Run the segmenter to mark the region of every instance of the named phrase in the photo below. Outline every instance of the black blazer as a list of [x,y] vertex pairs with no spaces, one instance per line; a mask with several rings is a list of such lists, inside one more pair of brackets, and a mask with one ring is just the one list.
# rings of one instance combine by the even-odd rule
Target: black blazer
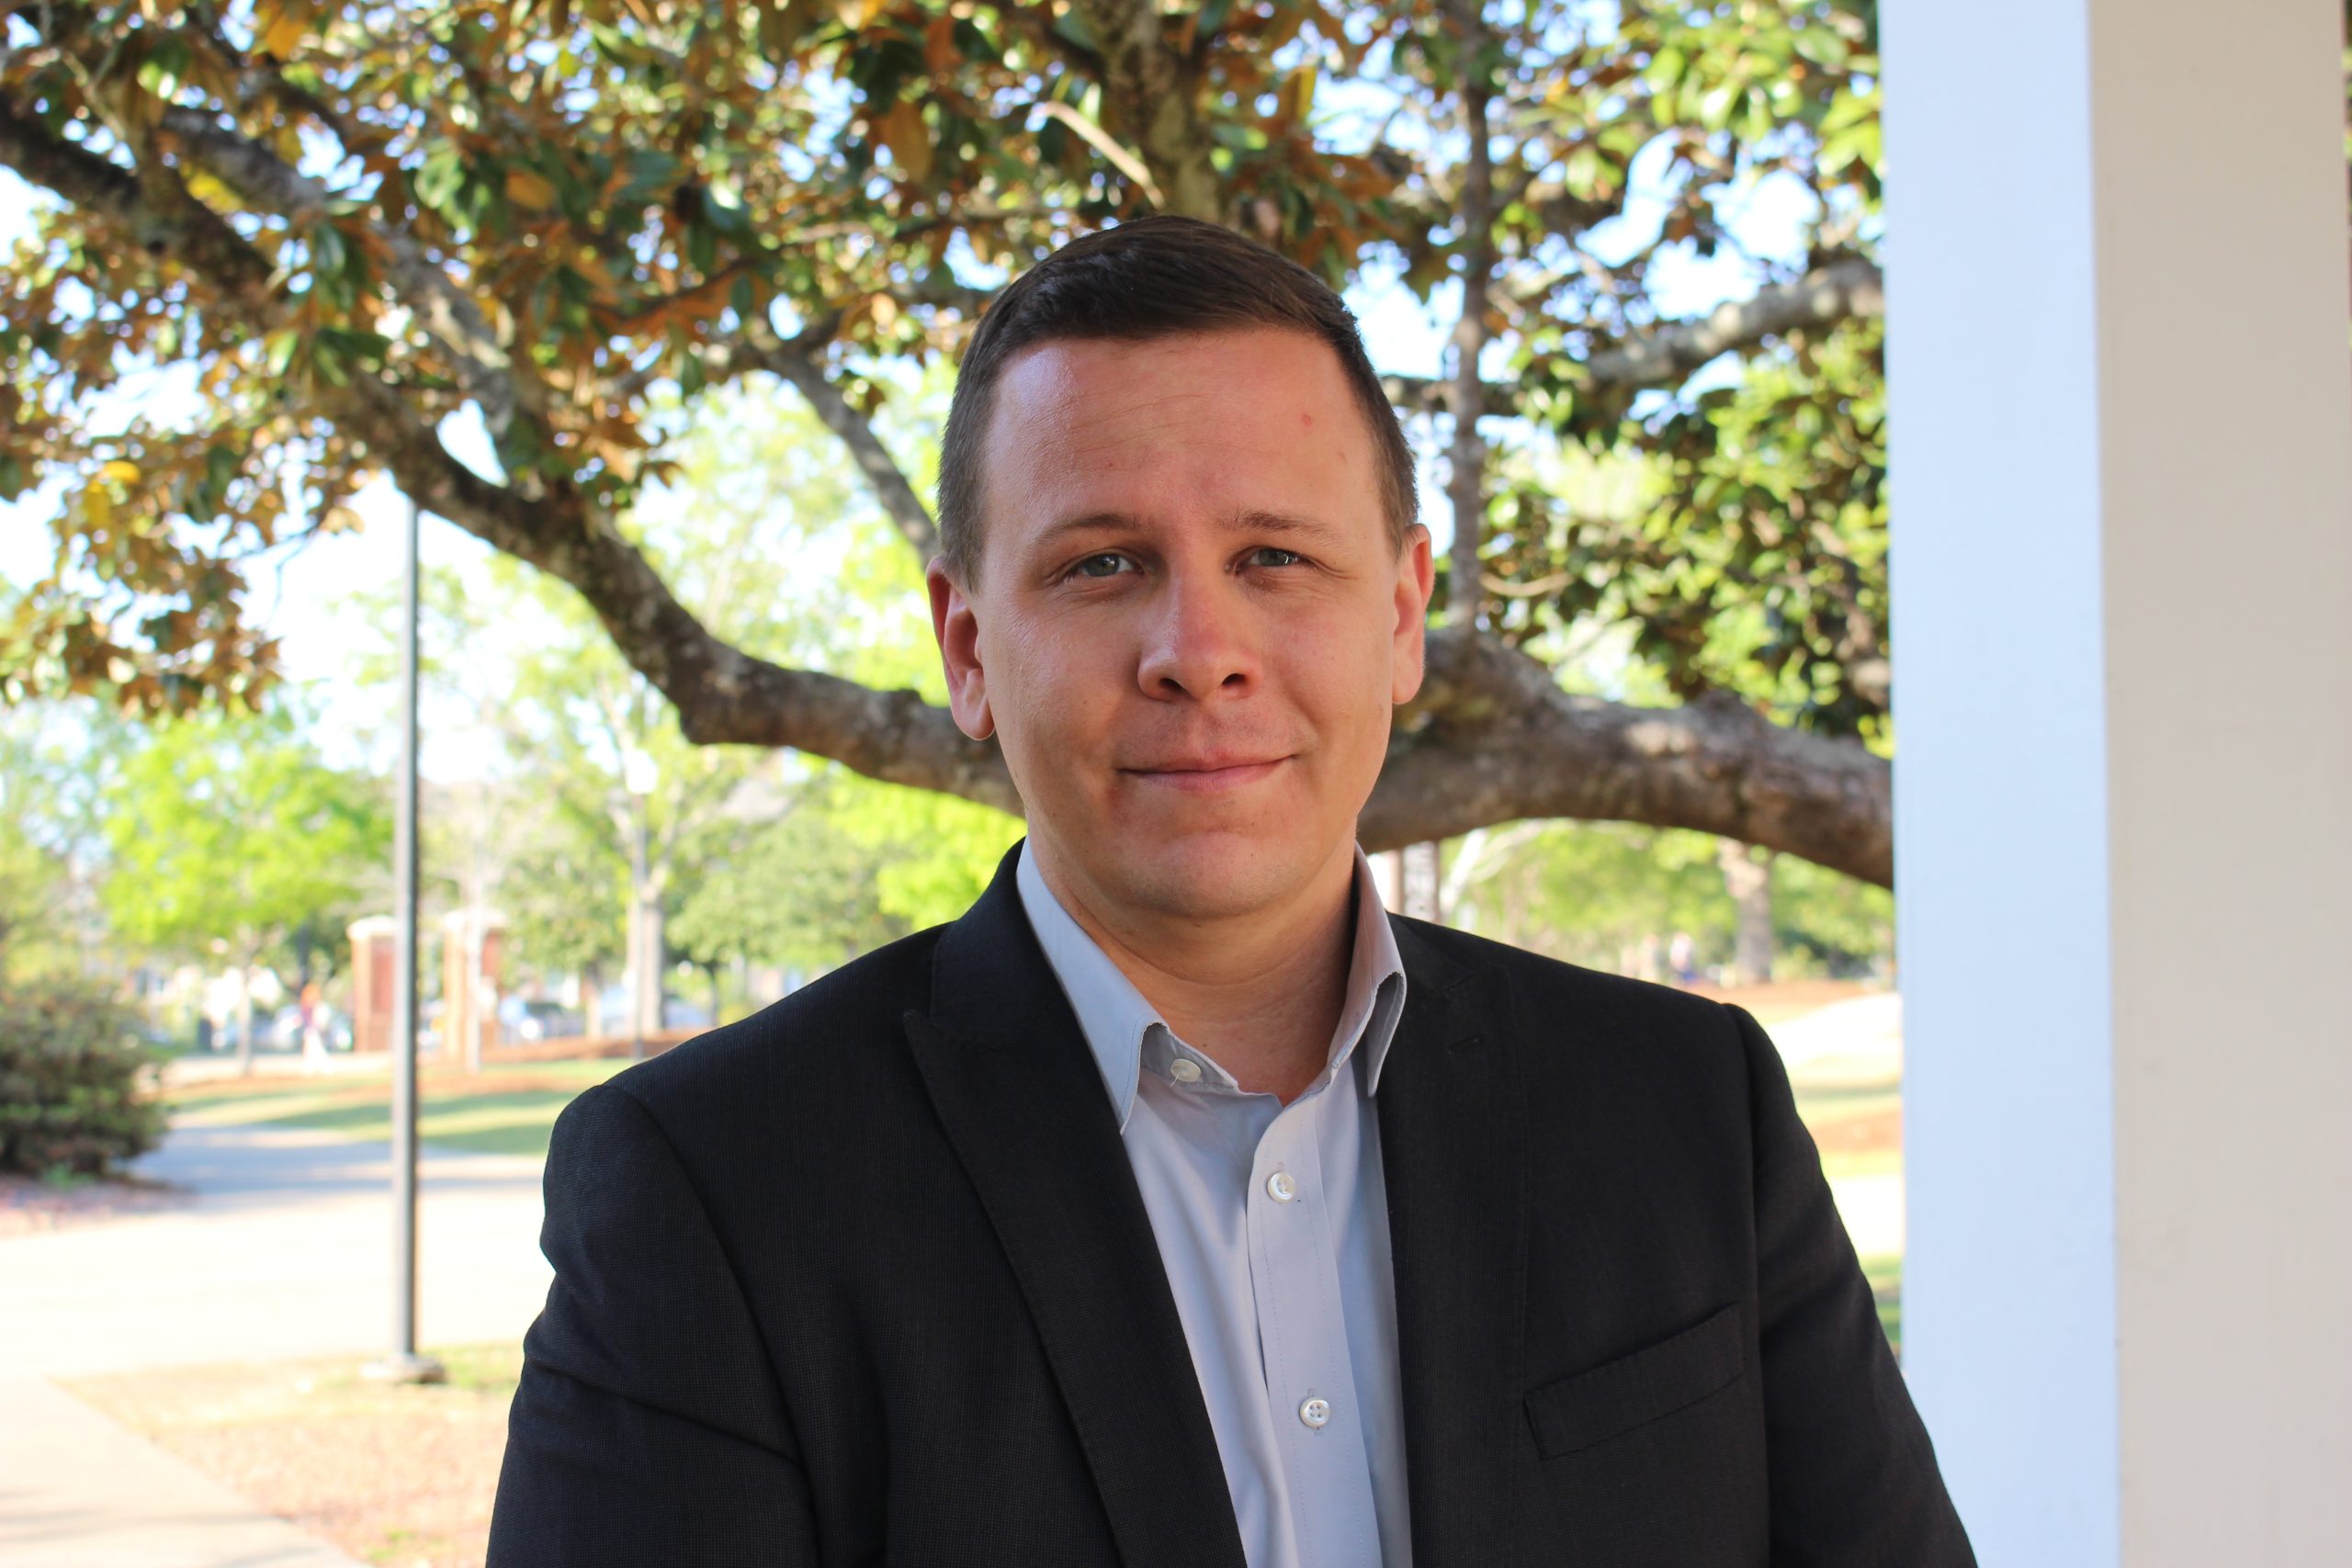
[[[1095,1064],[1021,908],[1010,858],[963,919],[883,948],[766,1010],[587,1090],[559,1121],[547,1169],[544,1247],[557,1277],[526,1345],[490,1541],[490,1565],[908,1565],[911,1568],[1243,1568],[1222,1467],[1157,1247]],[[1409,997],[1376,1099],[1393,1241],[1415,1568],[1723,1568],[1770,1564],[1944,1568],[1973,1562],[1772,1046],[1746,1012],[1666,988],[1581,970],[1433,925],[1397,919]]]

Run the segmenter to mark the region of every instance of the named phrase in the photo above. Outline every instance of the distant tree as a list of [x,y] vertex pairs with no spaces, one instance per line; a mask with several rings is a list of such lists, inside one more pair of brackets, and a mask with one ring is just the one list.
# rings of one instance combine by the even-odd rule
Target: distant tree
[[390,825],[383,780],[329,767],[300,727],[289,705],[259,716],[196,715],[165,721],[124,761],[105,826],[112,863],[104,899],[116,933],[135,944],[208,960],[223,953],[240,977],[239,1063],[249,1072],[254,1032],[251,970],[275,955],[293,931],[327,912],[349,911],[390,858]]
[[[905,806],[929,827],[896,847],[876,833],[878,801],[911,793],[757,748],[691,746],[676,733],[662,694],[622,660],[580,601],[546,577],[496,557],[459,571],[428,575],[424,640],[427,685],[486,732],[492,776],[464,786],[465,823],[447,822],[427,846],[446,862],[465,861],[481,897],[508,916],[511,950],[525,964],[595,974],[615,958],[650,976],[665,972],[673,950],[701,964],[744,959],[823,968],[906,926],[904,887],[959,840],[953,824],[983,818],[998,850],[1020,830],[1014,818],[948,796]],[[914,566],[895,533],[832,458],[833,439],[804,408],[764,389],[743,388],[707,400],[702,423],[679,443],[677,472],[641,496],[622,524],[733,639],[777,657],[820,660],[863,679],[931,689],[939,683]],[[754,867],[785,873],[786,853],[808,868],[811,886],[757,886]],[[394,608],[386,592],[357,595],[360,614],[386,626]],[[642,1028],[658,1029],[658,986],[637,987]],[[360,678],[381,682],[392,670],[385,649],[362,659]],[[923,442],[908,441],[910,464],[929,460]],[[852,869],[873,885],[851,897]],[[834,874],[840,897],[819,886]]]
[[93,705],[33,702],[0,710],[0,980],[85,968],[91,964],[105,935],[104,909],[98,897],[107,862],[103,824],[122,759],[142,738],[139,728]]
[[583,1000],[592,1000],[601,990],[603,978],[628,957],[628,862],[614,850],[611,823],[600,812],[591,818],[566,803],[534,799],[527,790],[511,787],[498,792],[511,851],[490,897],[507,919],[507,951],[515,964],[542,975],[578,974],[583,980]]
[[798,784],[780,813],[721,817],[694,847],[698,874],[684,886],[671,933],[681,954],[708,968],[736,962],[820,973],[914,929],[911,923],[884,911],[877,886],[891,850],[843,832],[837,799],[846,781],[820,775]]
[[[1860,976],[1883,971],[1894,954],[1893,897],[1888,890],[1789,856],[1755,854],[1736,841],[1684,830],[1656,830],[1627,824],[1524,823],[1504,834],[1465,836],[1450,868],[1449,916],[1473,930],[1575,963],[1639,974],[1678,930],[1692,936],[1702,965],[1725,964],[1743,984],[1771,976],[1762,955],[1775,953],[1797,972]],[[1726,861],[1752,869],[1757,882],[1727,878]],[[1748,888],[1753,902],[1746,923],[1736,886]],[[1770,923],[1760,935],[1751,922],[1759,917]]]
[[64,924],[72,890],[69,869],[58,847],[44,839],[41,829],[47,794],[39,758],[40,738],[30,726],[12,715],[0,721],[0,984],[10,975],[44,968],[56,931]]

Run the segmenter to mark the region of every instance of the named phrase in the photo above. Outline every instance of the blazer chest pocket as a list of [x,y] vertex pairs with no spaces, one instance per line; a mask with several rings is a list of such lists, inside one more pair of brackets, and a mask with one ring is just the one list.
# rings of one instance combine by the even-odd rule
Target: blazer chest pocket
[[1542,1385],[1526,1395],[1525,1404],[1539,1452],[1546,1460],[1574,1453],[1700,1402],[1736,1381],[1746,1369],[1745,1337],[1739,1306],[1735,1303],[1680,1334],[1595,1368]]

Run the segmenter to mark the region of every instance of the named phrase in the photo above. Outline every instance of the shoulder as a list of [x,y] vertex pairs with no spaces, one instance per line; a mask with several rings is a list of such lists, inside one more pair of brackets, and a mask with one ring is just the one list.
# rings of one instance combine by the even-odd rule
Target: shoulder
[[1476,935],[1394,916],[1401,947],[1408,955],[1408,987],[1415,986],[1486,992],[1482,1004],[1498,1025],[1507,1029],[1526,1059],[1586,1075],[1621,1076],[1656,1086],[1701,1078],[1745,1092],[1750,1046],[1762,1042],[1761,1030],[1738,1008],[1672,987],[1586,968]]
[[1405,917],[1391,916],[1406,950],[1419,949],[1442,962],[1430,966],[1440,985],[1472,981],[1482,976],[1500,980],[1518,1003],[1567,1009],[1567,1014],[1591,1022],[1694,1032],[1728,1041],[1736,1032],[1738,1009],[1677,987],[1600,971],[1557,960],[1491,939]]
[[851,962],[747,1018],[708,1032],[608,1079],[605,1089],[628,1097],[674,1136],[682,1131],[753,1122],[779,1133],[794,1122],[839,1117],[850,1105],[874,1110],[900,1088],[910,1088],[904,1037],[904,1015],[928,1004],[932,954],[943,928],[933,928],[884,946]]

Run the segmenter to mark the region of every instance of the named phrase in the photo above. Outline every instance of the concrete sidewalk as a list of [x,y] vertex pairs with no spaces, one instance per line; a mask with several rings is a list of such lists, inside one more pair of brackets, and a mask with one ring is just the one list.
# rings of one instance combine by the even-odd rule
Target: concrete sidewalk
[[[307,1132],[229,1127],[177,1129],[138,1172],[193,1189],[197,1201],[182,1210],[124,1217],[0,1241],[0,1374],[85,1375],[149,1367],[382,1352],[390,1343],[391,1236],[389,1146]],[[540,1162],[536,1156],[481,1156],[428,1148],[420,1163],[418,1325],[421,1337],[437,1344],[518,1340],[543,1303],[551,1274],[537,1250]]]
[[[178,1129],[136,1169],[194,1192],[188,1207],[0,1239],[0,1568],[357,1568],[353,1560],[243,1500],[48,1381],[156,1367],[349,1355],[356,1361],[390,1348],[391,1238],[389,1147],[308,1132],[228,1127]],[[517,1341],[543,1303],[551,1273],[538,1253],[541,1160],[427,1148],[420,1163],[419,1334],[435,1344]]]
[[39,1377],[0,1375],[0,1564],[7,1568],[360,1568],[356,1560],[252,1506],[191,1467]]

